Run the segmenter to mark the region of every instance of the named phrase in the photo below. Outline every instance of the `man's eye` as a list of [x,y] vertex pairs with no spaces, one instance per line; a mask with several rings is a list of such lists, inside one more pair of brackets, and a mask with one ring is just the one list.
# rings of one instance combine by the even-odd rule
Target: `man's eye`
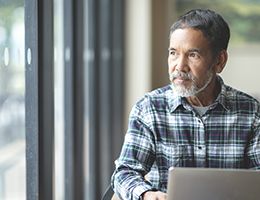
[[199,54],[194,52],[193,52],[189,54],[190,57],[195,58],[199,58]]
[[170,56],[171,55],[175,55],[177,53],[174,51],[169,51]]

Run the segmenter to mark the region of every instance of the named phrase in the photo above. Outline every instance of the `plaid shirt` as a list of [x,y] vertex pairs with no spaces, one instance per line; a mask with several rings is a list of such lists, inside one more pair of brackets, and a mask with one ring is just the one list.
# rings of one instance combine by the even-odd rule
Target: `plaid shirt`
[[[165,192],[167,187],[168,170],[171,166],[184,167],[226,168],[245,168],[260,169],[260,105],[258,101],[246,94],[225,85],[220,77],[221,91],[214,103],[210,106],[205,114],[200,116],[190,104],[183,98],[175,95],[170,85],[156,90],[149,93],[134,106],[130,114],[129,125],[120,157],[115,161],[116,169],[112,177],[112,185],[117,195],[124,200],[130,200],[139,199],[141,194],[145,191],[150,190],[159,190]],[[145,178],[143,177],[150,172]]]

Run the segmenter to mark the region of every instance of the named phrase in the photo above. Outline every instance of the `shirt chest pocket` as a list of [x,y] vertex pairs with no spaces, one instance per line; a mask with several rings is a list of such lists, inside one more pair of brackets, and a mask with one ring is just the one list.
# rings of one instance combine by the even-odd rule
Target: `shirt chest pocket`
[[228,144],[224,145],[216,144],[218,145],[212,145],[209,147],[208,148],[208,157],[210,158],[208,163],[209,165],[209,167],[222,168],[244,168],[245,166],[245,146],[243,145],[237,145],[233,144],[227,145]]
[[172,167],[185,167],[192,166],[193,160],[193,147],[192,147],[188,145],[178,145],[174,144],[172,145],[168,145],[162,144],[161,147],[161,151],[157,151],[162,155],[157,155],[161,163],[161,166],[167,166],[167,168]]

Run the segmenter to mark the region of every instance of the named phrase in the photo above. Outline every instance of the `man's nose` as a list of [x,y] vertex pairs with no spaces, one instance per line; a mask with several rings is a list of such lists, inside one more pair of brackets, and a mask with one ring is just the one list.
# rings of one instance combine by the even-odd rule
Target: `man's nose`
[[187,69],[187,65],[188,67],[187,62],[187,58],[186,60],[185,56],[179,56],[178,59],[177,58],[175,65],[176,63],[175,70],[182,71],[186,71]]

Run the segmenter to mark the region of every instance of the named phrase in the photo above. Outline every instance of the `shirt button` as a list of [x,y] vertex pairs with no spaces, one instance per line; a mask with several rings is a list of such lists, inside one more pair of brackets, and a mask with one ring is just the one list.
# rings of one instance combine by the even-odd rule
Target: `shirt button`
[[198,146],[198,149],[201,150],[203,148],[200,146]]

